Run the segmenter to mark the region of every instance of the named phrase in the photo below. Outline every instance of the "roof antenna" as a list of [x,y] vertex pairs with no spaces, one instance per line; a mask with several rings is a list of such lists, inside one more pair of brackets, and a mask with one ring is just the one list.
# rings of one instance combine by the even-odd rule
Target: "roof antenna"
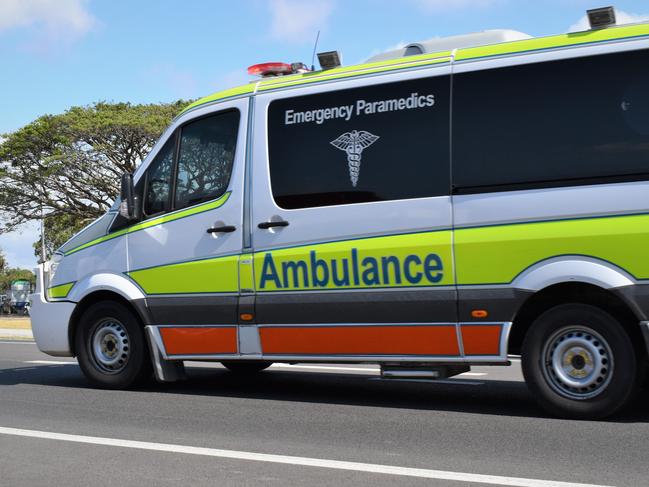
[[314,65],[317,48],[320,34],[320,30],[318,30],[317,35],[315,41],[312,57],[311,70],[311,71],[315,71],[315,69]]

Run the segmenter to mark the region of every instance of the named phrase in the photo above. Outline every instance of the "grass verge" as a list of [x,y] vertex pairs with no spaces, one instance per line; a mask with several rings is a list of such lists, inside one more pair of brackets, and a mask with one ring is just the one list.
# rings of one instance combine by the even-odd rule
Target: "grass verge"
[[0,328],[10,329],[29,330],[31,329],[31,322],[30,318],[26,317],[14,317],[2,316],[0,319]]

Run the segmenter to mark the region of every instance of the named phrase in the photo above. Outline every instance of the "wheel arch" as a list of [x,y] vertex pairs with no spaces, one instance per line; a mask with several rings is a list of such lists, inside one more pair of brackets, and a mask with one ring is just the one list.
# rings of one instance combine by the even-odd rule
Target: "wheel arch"
[[133,301],[126,298],[121,294],[111,290],[103,290],[96,291],[86,294],[77,304],[71,316],[68,328],[68,340],[73,357],[77,355],[75,348],[75,335],[81,318],[86,310],[95,304],[102,301],[112,301],[117,302],[127,307],[139,321],[142,326],[150,324],[150,317],[144,301]]
[[578,303],[591,305],[602,309],[610,314],[620,322],[630,337],[638,355],[642,360],[647,361],[647,351],[644,338],[639,323],[643,318],[633,304],[611,290],[603,288],[588,282],[570,281],[550,285],[536,292],[527,299],[515,314],[508,342],[508,354],[519,355],[523,341],[534,320],[547,310],[558,305],[570,303]]

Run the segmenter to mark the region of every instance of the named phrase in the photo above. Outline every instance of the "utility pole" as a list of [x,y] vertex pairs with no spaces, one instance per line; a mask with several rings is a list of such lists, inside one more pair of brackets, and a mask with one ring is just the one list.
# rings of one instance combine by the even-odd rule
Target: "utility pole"
[[45,263],[46,259],[45,235],[44,214],[43,207],[41,205],[41,217],[40,221],[41,239],[41,259],[42,263]]

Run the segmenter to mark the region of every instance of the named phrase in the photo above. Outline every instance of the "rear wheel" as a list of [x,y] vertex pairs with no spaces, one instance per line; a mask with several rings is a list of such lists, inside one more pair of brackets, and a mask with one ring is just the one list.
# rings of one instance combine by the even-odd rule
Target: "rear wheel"
[[554,415],[574,418],[595,419],[606,417],[618,411],[627,404],[637,390],[638,372],[638,361],[631,341],[620,322],[608,313],[596,307],[582,304],[564,304],[550,309],[537,318],[524,339],[522,350],[522,366],[525,380],[541,406]]
[[104,300],[93,305],[85,311],[80,320],[75,337],[75,346],[80,366],[85,376],[94,384],[100,387],[112,389],[123,389],[142,382],[151,376],[152,368],[142,326],[130,310],[120,303]]
[[221,364],[230,371],[237,374],[254,374],[262,371],[269,367],[273,363],[264,361],[225,361]]

